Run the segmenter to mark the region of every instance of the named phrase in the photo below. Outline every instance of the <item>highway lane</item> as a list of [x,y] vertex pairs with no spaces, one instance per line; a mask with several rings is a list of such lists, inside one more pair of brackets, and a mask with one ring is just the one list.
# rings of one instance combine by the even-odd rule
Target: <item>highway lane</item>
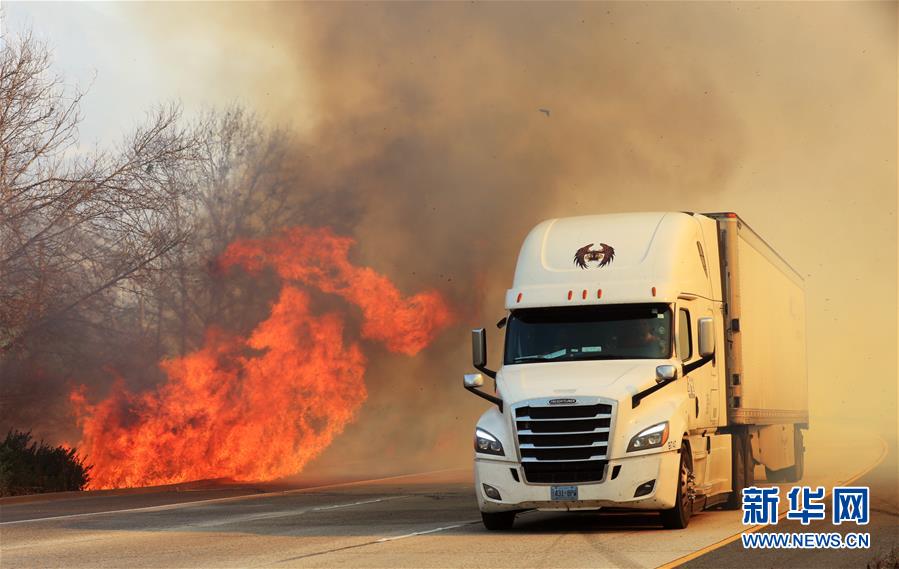
[[[0,501],[0,565],[4,568],[26,567],[593,567],[657,567],[718,543],[743,530],[739,512],[709,511],[695,517],[686,531],[662,531],[653,516],[628,514],[572,514],[533,512],[520,515],[512,533],[488,532],[481,526],[471,486],[471,471],[461,470],[414,475],[373,481],[290,490],[256,486],[184,489],[54,496]],[[832,465],[818,465],[810,455],[809,472],[825,485],[829,477],[848,477],[859,465],[875,463],[880,447],[847,439],[843,444],[855,454],[844,472],[835,472]]]

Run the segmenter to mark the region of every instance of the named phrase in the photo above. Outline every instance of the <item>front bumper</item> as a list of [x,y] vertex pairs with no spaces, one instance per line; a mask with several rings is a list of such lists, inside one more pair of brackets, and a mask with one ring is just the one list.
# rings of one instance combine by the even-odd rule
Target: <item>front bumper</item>
[[[530,484],[526,482],[520,463],[494,460],[479,457],[475,459],[475,483],[479,507],[482,512],[496,512],[531,509],[552,510],[593,510],[606,507],[654,510],[674,508],[680,457],[678,450],[610,460],[607,466],[604,480],[600,482],[573,484],[578,486],[578,501],[550,501],[550,484]],[[634,497],[637,486],[655,479],[653,490],[644,496]],[[484,494],[483,483],[492,486],[500,492],[501,500],[491,499]],[[620,466],[618,475],[612,480],[612,472],[616,466]],[[517,470],[519,482],[514,479],[512,469]]]

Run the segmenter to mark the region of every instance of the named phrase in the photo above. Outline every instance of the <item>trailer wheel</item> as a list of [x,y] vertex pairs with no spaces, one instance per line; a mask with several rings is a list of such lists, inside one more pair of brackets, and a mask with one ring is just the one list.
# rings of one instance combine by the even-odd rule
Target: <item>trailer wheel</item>
[[802,479],[804,472],[804,448],[802,431],[799,426],[795,426],[794,439],[794,453],[795,461],[793,466],[775,471],[765,467],[767,481],[772,482],[796,482]]
[[795,468],[796,470],[796,482],[802,479],[804,475],[804,462],[805,450],[803,436],[802,432],[799,426],[795,426],[794,445],[794,449],[796,460]]
[[687,459],[687,453],[689,453],[689,446],[683,445],[680,454],[680,462],[675,506],[671,509],[660,511],[663,526],[667,529],[683,529],[687,527],[692,513],[693,503],[694,498],[692,488],[692,469],[690,463]]
[[515,510],[510,512],[505,512],[491,513],[481,512],[482,522],[486,529],[493,531],[508,530],[513,527],[514,521],[516,514]]
[[751,453],[751,446],[747,433],[742,432],[732,433],[732,491],[725,505],[725,509],[734,510],[742,508],[742,490],[747,487],[753,485],[753,467]]

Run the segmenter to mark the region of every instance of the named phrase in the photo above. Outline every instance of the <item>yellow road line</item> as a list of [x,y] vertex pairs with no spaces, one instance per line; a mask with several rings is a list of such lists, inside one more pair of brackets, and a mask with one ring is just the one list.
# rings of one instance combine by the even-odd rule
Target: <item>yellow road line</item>
[[[672,569],[733,542],[739,539],[742,534],[756,532],[769,526],[764,524],[752,526],[715,543],[701,549],[657,567],[656,569]],[[844,481],[839,481],[838,484],[844,486],[852,483],[868,473],[881,464],[885,458],[888,452],[888,446],[885,440],[881,438],[881,454],[875,462],[859,472],[853,475]],[[778,520],[782,519],[788,514],[788,510],[778,516]],[[832,491],[828,491],[824,498],[831,495]]]

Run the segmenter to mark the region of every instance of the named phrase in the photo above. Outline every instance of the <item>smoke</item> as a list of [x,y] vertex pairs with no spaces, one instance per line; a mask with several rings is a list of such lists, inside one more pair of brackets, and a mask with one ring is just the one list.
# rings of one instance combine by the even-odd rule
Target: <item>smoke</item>
[[[896,5],[883,3],[671,3],[213,4],[121,5],[121,12],[136,23],[169,69],[163,91],[197,102],[239,95],[274,122],[291,124],[305,141],[292,158],[304,172],[295,192],[341,206],[321,212],[322,222],[356,238],[351,257],[394,280],[400,290],[435,287],[458,309],[458,323],[415,360],[372,352],[366,377],[369,398],[353,422],[316,463],[321,470],[344,472],[358,463],[366,468],[419,469],[464,463],[470,455],[470,431],[484,404],[460,389],[460,375],[469,369],[468,328],[498,321],[521,239],[540,220],[554,216],[641,210],[737,211],[806,277],[808,297],[811,421],[850,422],[896,431]],[[490,354],[499,359],[499,334],[493,333]]]
[[[384,452],[410,469],[461,464],[470,456],[469,434],[482,404],[460,388],[460,375],[469,369],[468,328],[491,324],[503,316],[503,292],[509,285],[519,244],[530,227],[546,217],[628,209],[659,209],[679,195],[715,195],[726,183],[737,163],[743,137],[734,110],[705,94],[718,88],[715,78],[700,70],[681,77],[672,54],[662,57],[664,39],[640,32],[634,15],[596,6],[584,12],[548,6],[458,5],[435,8],[378,6],[359,12],[316,8],[305,16],[314,35],[296,50],[308,56],[323,114],[316,131],[331,155],[351,163],[339,173],[348,177],[367,212],[355,229],[364,245],[363,256],[393,273],[407,266],[430,282],[444,280],[455,305],[471,307],[452,347],[407,371],[404,362],[372,378],[373,404],[378,383],[385,380],[384,399],[410,399],[412,413],[367,413],[334,450],[359,440],[350,456],[364,456],[367,425],[373,423],[396,436]],[[494,364],[500,355],[499,334],[494,331],[490,348]],[[364,463],[377,465],[386,462],[371,454]]]
[[[266,46],[294,62],[292,72],[262,78],[257,102],[278,120],[302,122],[311,112],[285,104],[267,105],[268,99],[302,101],[312,109],[308,135],[326,174],[301,192],[331,185],[347,188],[362,211],[352,230],[359,240],[361,258],[404,282],[420,278],[443,287],[470,326],[490,325],[503,314],[502,302],[522,236],[538,221],[555,216],[634,210],[737,211],[805,276],[808,296],[808,354],[812,425],[849,424],[887,436],[896,429],[896,7],[887,5],[685,4],[401,4],[276,6],[260,14],[222,14],[208,27],[213,36],[224,33],[243,45]],[[455,341],[442,340],[432,354],[413,362],[380,361],[369,376],[373,396],[356,425],[334,447],[335,456],[356,456],[369,465],[382,463],[368,441],[372,427],[392,436],[385,452],[411,466],[460,463],[468,458],[468,433],[482,405],[459,388],[459,375],[468,368],[467,330],[459,326]],[[501,350],[494,332],[490,351],[495,362]],[[864,384],[866,397],[857,397],[857,384]]]

